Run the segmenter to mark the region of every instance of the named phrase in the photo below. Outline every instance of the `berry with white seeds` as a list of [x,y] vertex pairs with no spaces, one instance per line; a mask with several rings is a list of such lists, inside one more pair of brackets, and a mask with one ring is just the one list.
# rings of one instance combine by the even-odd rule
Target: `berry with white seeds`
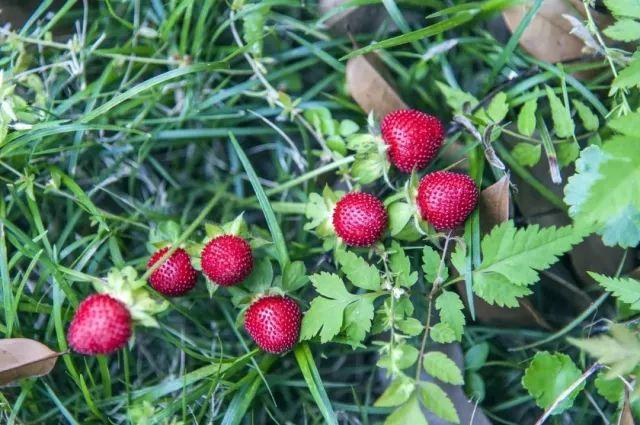
[[[149,279],[149,284],[157,291],[167,296],[178,296],[183,295],[189,291],[196,285],[197,279],[197,273],[191,264],[191,260],[187,252],[183,248],[178,248],[173,253],[164,263],[154,270]],[[158,262],[169,249],[169,247],[165,247],[155,252],[150,259],[146,268],[151,268],[154,264]]]
[[298,342],[301,324],[301,311],[297,303],[289,297],[277,295],[261,297],[250,305],[245,314],[244,328],[261,350],[269,353],[278,354],[288,351]]
[[417,203],[419,211],[423,219],[427,221],[437,230],[443,230],[454,229],[465,221],[468,216],[476,207],[478,198],[478,190],[473,180],[466,175],[447,171],[438,171],[424,176],[421,180],[418,188]]
[[221,286],[230,286],[235,285],[243,281],[251,272],[253,268],[253,257],[251,248],[248,242],[239,236],[231,235],[223,235],[215,238],[208,242],[202,251],[201,256],[201,262],[202,270],[207,277],[212,281]]
[[400,171],[407,173],[425,168],[436,155],[443,142],[445,132],[443,124],[438,118],[416,110],[407,109],[391,112],[384,117],[381,124],[381,130],[382,138],[388,146],[388,155],[390,162],[396,166]]
[[125,346],[132,334],[132,317],[127,307],[120,301],[106,294],[95,294],[88,297],[80,303],[75,313],[67,333],[68,345],[76,352],[88,355],[109,354]]
[[347,245],[359,247],[364,247],[371,246],[380,239],[387,225],[388,220],[388,216],[383,203],[377,198],[371,194],[360,192],[353,192],[345,195],[338,201],[334,209],[332,219],[333,226],[336,233]]

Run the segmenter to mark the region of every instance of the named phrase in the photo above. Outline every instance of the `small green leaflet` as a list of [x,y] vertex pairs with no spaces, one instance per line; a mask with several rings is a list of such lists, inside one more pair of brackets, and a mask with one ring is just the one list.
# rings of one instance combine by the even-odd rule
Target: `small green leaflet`
[[396,377],[374,404],[377,407],[393,407],[398,406],[406,402],[411,396],[415,388],[415,382],[403,374],[401,374]]
[[623,19],[616,22],[612,25],[608,27],[603,31],[606,36],[614,40],[629,42],[634,41],[640,39],[640,23],[631,19]]
[[399,285],[406,287],[410,287],[417,282],[418,276],[417,272],[411,272],[411,264],[409,259],[400,245],[394,240],[391,247],[392,252],[389,256],[389,262],[391,270],[396,277],[396,280]]
[[463,111],[465,104],[467,104],[471,107],[478,105],[478,100],[472,95],[460,90],[451,87],[442,82],[436,81],[436,84],[443,94],[447,103],[454,111],[459,113]]
[[[425,276],[425,280],[430,283],[434,282],[437,276],[438,270],[440,268],[441,256],[431,247],[427,245],[423,248],[422,261],[423,263],[422,268],[424,272]],[[441,278],[443,282],[447,280],[449,276],[449,271],[445,264],[443,264],[441,272]]]
[[350,251],[338,250],[336,254],[336,259],[340,265],[340,269],[344,272],[347,278],[356,286],[365,289],[374,291],[380,289],[380,274],[377,268],[368,264],[363,258]]
[[629,307],[634,310],[640,310],[640,282],[634,279],[628,278],[613,278],[592,272],[588,272],[590,276],[594,279],[607,291],[612,293],[614,297],[627,304],[629,304]]
[[520,133],[526,136],[530,136],[534,133],[536,126],[537,97],[527,101],[522,107],[518,116],[517,125]]
[[422,412],[416,395],[412,395],[408,401],[391,413],[384,422],[384,425],[405,425],[409,424],[414,425],[428,425],[428,424]]
[[636,0],[605,0],[604,2],[607,7],[614,15],[618,16],[629,17],[633,18],[640,19],[640,3]]
[[395,202],[387,208],[389,219],[389,229],[392,236],[399,234],[405,227],[415,212],[415,207],[413,207],[407,203],[403,202]]
[[420,384],[420,389],[421,399],[424,406],[438,416],[447,421],[459,424],[460,422],[457,412],[453,403],[444,391],[436,384],[429,382],[424,382]]
[[508,278],[500,274],[493,274],[480,274],[474,278],[474,285],[473,289],[475,294],[491,305],[495,304],[504,307],[510,307],[514,308],[519,306],[518,298],[531,294],[533,292],[526,286],[517,285],[509,282]]
[[583,103],[577,100],[573,100],[574,107],[575,107],[582,122],[586,130],[593,131],[597,131],[600,125],[598,117],[592,112],[590,108]]
[[493,98],[487,108],[487,114],[494,123],[498,123],[502,121],[506,116],[509,110],[509,107],[507,101],[507,95],[503,92],[498,92]]
[[555,132],[558,137],[563,138],[568,138],[574,135],[575,126],[570,114],[570,113],[565,106],[550,87],[544,86],[550,103]]
[[640,58],[635,58],[627,67],[620,71],[618,75],[614,80],[611,86],[610,95],[615,94],[618,90],[636,87],[640,84]]
[[324,272],[310,276],[310,279],[317,292],[321,295],[313,300],[309,309],[305,314],[303,319],[300,340],[310,339],[319,333],[321,343],[327,342],[340,333],[344,323],[347,334],[354,342],[360,342],[369,330],[373,316],[373,296],[369,295],[361,296],[352,294],[347,291],[344,283],[340,277],[334,274]]
[[[582,373],[576,366],[570,357],[561,353],[551,353],[544,351],[536,354],[526,371],[522,379],[522,384],[534,398],[538,406],[545,409],[551,406],[562,392],[571,386],[580,377]],[[571,407],[575,398],[584,386],[584,382],[578,387],[571,394],[556,407],[552,414],[558,414]]]
[[435,342],[440,343],[448,343],[452,342],[456,340],[456,335],[454,330],[447,324],[443,322],[435,324],[431,329],[431,337]]
[[624,135],[633,136],[637,136],[640,132],[640,112],[633,112],[626,115],[610,120],[607,124],[607,126],[620,133]]
[[454,333],[455,339],[459,341],[461,340],[465,323],[465,318],[462,312],[464,306],[458,294],[450,291],[443,291],[441,295],[436,300],[435,306],[439,313],[441,321],[450,327]]
[[539,162],[541,155],[542,145],[538,144],[532,144],[524,142],[520,142],[512,149],[511,153],[516,161],[520,164],[526,166],[533,166]]
[[635,333],[628,329],[624,325],[616,324],[610,327],[610,335],[605,335],[587,339],[580,339],[568,338],[569,342],[585,351],[598,360],[599,363],[609,366],[610,369],[605,376],[610,379],[620,375],[625,375],[634,371],[640,362],[640,341]]
[[617,403],[621,400],[624,395],[624,385],[623,381],[619,378],[607,379],[604,372],[600,371],[594,382],[597,392],[608,401],[611,403]]
[[460,370],[453,360],[452,360],[444,353],[437,351],[431,351],[433,352],[426,353],[423,358],[423,366],[426,372],[435,378],[447,383],[458,385],[464,384],[464,380]]

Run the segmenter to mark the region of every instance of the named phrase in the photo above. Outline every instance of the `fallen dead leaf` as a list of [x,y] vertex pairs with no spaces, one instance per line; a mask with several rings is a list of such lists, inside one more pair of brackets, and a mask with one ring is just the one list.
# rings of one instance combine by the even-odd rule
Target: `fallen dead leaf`
[[635,421],[634,421],[630,405],[629,394],[628,390],[625,389],[625,398],[622,411],[621,412],[620,417],[618,421],[618,425],[635,425]]
[[376,117],[380,118],[389,113],[399,109],[408,109],[407,105],[400,97],[392,84],[387,71],[384,65],[377,55],[373,54],[369,54],[349,59],[346,66],[346,81],[348,91],[361,108],[367,113],[373,112]]
[[495,224],[501,223],[509,219],[510,205],[510,193],[509,189],[510,183],[510,177],[506,173],[502,178],[482,191],[479,198],[479,203],[481,223],[481,230],[483,234],[488,233]]
[[58,358],[62,353],[53,351],[46,346],[37,341],[24,338],[18,338],[14,339],[4,339],[0,340],[0,387],[22,378],[42,376],[48,374],[53,368]]

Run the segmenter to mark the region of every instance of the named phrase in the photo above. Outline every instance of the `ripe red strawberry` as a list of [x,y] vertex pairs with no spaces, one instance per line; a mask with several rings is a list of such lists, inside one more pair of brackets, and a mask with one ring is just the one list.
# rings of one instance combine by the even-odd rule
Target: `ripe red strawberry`
[[223,235],[215,238],[208,243],[201,252],[201,261],[202,269],[206,276],[212,281],[222,286],[231,286],[240,283],[251,273],[253,266],[253,258],[251,248],[248,242],[240,237],[232,235]]
[[[167,296],[179,296],[185,294],[195,286],[197,279],[197,272],[193,267],[189,256],[184,249],[178,247],[169,258],[150,275],[149,280],[150,285],[159,292]],[[169,250],[168,246],[155,252],[147,263],[147,269],[152,266]]]
[[245,329],[260,348],[264,351],[275,354],[279,354],[289,350],[297,343],[300,331],[301,321],[301,312],[297,303],[289,297],[276,295],[263,297],[252,303],[245,313]]
[[380,200],[371,194],[360,192],[353,192],[345,195],[338,201],[333,212],[332,220],[334,229],[337,235],[348,245],[362,247],[370,246],[380,239],[387,225],[388,218],[387,213],[383,204]]
[[122,302],[105,294],[95,294],[88,297],[80,303],[69,327],[67,337],[70,347],[76,352],[88,355],[109,354],[125,346],[132,333],[132,319],[129,310]]
[[416,110],[406,109],[408,110],[398,110],[388,114],[384,118],[381,125],[381,132],[385,143],[389,146],[388,155],[391,162],[402,172],[409,173],[414,169],[419,170],[424,168],[436,155],[444,140],[444,126],[438,118]]
[[476,206],[478,197],[478,190],[473,180],[466,175],[445,171],[438,171],[424,176],[420,182],[418,189],[417,204],[422,218],[432,224],[435,229],[440,230],[452,229],[463,223]]

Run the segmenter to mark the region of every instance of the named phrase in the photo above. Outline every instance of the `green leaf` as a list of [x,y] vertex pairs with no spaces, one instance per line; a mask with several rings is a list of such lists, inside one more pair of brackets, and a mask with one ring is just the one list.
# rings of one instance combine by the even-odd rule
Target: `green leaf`
[[352,300],[354,296],[347,291],[344,283],[341,278],[337,275],[325,272],[321,272],[321,273],[310,276],[310,279],[317,292],[326,297],[338,300]]
[[411,396],[415,388],[415,381],[402,374],[392,381],[392,382],[374,404],[377,407],[393,407],[398,406],[406,402]]
[[436,84],[440,90],[443,94],[445,98],[446,103],[456,112],[462,112],[466,104],[472,107],[476,106],[478,104],[478,100],[470,94],[461,90],[453,88],[441,82],[437,81],[436,80]]
[[577,100],[573,100],[573,104],[576,109],[585,129],[589,131],[597,131],[600,125],[598,117],[592,112],[590,108],[583,103]]
[[612,119],[607,124],[607,126],[620,133],[626,135],[636,137],[640,132],[640,112],[633,112],[626,115]]
[[453,423],[459,424],[460,421],[453,403],[444,391],[436,384],[429,382],[424,382],[420,384],[420,389],[421,401],[425,407],[439,417]]
[[474,284],[473,289],[475,294],[491,305],[496,304],[503,307],[510,307],[514,308],[519,306],[518,298],[531,294],[532,292],[527,286],[517,285],[509,282],[508,278],[500,274],[493,273],[483,274],[474,275]]
[[418,320],[410,317],[406,319],[395,322],[396,327],[402,332],[410,336],[416,336],[422,333],[424,329],[424,325]]
[[[431,283],[435,282],[437,275],[441,262],[441,258],[440,254],[431,247],[426,244],[423,249],[422,262],[422,268],[424,272],[425,276],[425,280]],[[445,264],[443,264],[441,274],[441,278],[442,282],[446,281],[449,277],[449,273],[448,269]]]
[[[551,353],[545,351],[536,353],[530,365],[526,370],[522,380],[522,384],[534,398],[538,406],[545,409],[551,406],[562,392],[563,392],[578,380],[581,376],[581,372],[576,366],[569,356],[561,353]],[[584,382],[578,387],[554,409],[553,414],[558,414],[571,407],[575,398],[584,386]]]
[[482,342],[473,346],[466,352],[464,357],[465,367],[468,370],[478,370],[484,366],[488,357],[489,351],[489,346],[486,342]]
[[594,382],[597,392],[608,401],[615,404],[619,403],[622,399],[624,395],[624,385],[623,381],[619,378],[608,379],[605,374],[605,373],[601,371],[598,374]]
[[635,18],[640,20],[640,3],[636,0],[604,0],[604,2],[607,7],[614,15]]
[[341,267],[340,268],[345,274],[348,279],[356,286],[365,289],[373,291],[378,290],[380,286],[380,274],[377,268],[369,264],[361,257],[352,252],[343,250],[338,250],[336,254],[337,260]]
[[346,307],[344,320],[345,324],[345,332],[347,336],[354,344],[362,342],[371,328],[371,324],[374,316],[374,307],[371,297],[362,297],[350,304]]
[[619,375],[623,376],[632,372],[640,363],[640,341],[635,333],[632,332],[623,325],[616,324],[611,326],[610,331],[610,335],[604,335],[597,337],[586,339],[580,339],[568,338],[569,342],[585,351],[593,357],[597,359],[599,363],[609,366],[610,370],[606,374],[606,378],[613,378]]
[[456,363],[445,354],[438,351],[431,351],[433,352],[426,353],[423,358],[423,366],[426,372],[432,376],[444,382],[458,385],[462,385],[464,381],[462,374]]
[[350,172],[358,182],[362,184],[368,184],[373,182],[383,176],[385,169],[388,168],[388,162],[385,157],[377,152],[372,152],[362,156],[358,156],[354,162]]
[[517,125],[518,127],[518,131],[522,134],[529,137],[534,133],[536,126],[536,118],[537,102],[537,98],[534,98],[527,101],[522,107],[518,115]]
[[498,123],[502,121],[506,116],[509,110],[509,107],[507,101],[507,95],[503,92],[498,92],[493,98],[487,108],[487,114],[491,119],[494,123]]
[[640,39],[640,23],[634,20],[630,19],[621,19],[616,22],[608,27],[603,31],[606,36],[614,40],[629,42],[634,41]]
[[516,145],[511,152],[517,162],[522,165],[527,166],[534,166],[539,162],[541,155],[542,146],[539,144],[533,144],[522,142]]
[[394,236],[400,233],[405,227],[413,215],[415,211],[414,207],[404,202],[394,202],[387,208],[389,219],[389,228],[391,236]]
[[428,425],[428,424],[423,414],[416,396],[414,394],[407,402],[391,413],[384,422],[384,425]]
[[443,291],[441,295],[436,300],[435,306],[439,313],[441,321],[448,325],[453,331],[457,341],[461,340],[465,323],[465,318],[462,312],[464,306],[458,294],[450,291]]
[[611,86],[610,95],[618,91],[618,90],[636,87],[640,84],[640,58],[635,58],[628,66],[620,71],[617,76],[614,80]]
[[614,297],[627,304],[629,304],[629,307],[634,310],[640,310],[640,282],[634,279],[628,278],[616,278],[608,277],[597,273],[589,272],[587,273],[595,280],[607,291],[612,293]]
[[555,133],[559,138],[568,138],[573,136],[575,128],[574,123],[569,112],[565,106],[550,87],[545,86],[546,93],[550,104]]
[[417,282],[418,276],[417,272],[411,272],[411,264],[409,259],[400,245],[396,241],[392,241],[391,252],[389,259],[389,263],[391,270],[396,277],[396,282],[400,285],[406,287],[410,287]]
[[282,285],[283,289],[287,292],[292,292],[297,290],[306,285],[310,278],[306,274],[306,269],[305,264],[301,261],[295,261],[285,265],[283,272],[282,281]]
[[431,327],[431,337],[435,342],[440,343],[448,343],[452,342],[456,340],[456,334],[454,330],[446,323],[441,322]]
[[255,265],[251,273],[242,283],[243,287],[255,293],[263,292],[270,287],[273,280],[273,268],[271,263],[268,258],[263,258],[256,261]]
[[505,277],[507,282],[517,285],[530,285],[538,281],[539,277],[538,272],[547,268],[558,261],[558,257],[571,249],[575,245],[582,241],[584,232],[572,226],[568,226],[557,228],[553,226],[541,228],[536,224],[517,230],[512,220],[511,220],[494,227],[488,235],[484,236],[481,243],[482,259],[481,266],[474,271],[474,279],[478,280],[490,278],[497,274]]
[[573,140],[567,140],[566,142],[560,143],[556,145],[557,158],[560,165],[565,166],[570,164],[574,162],[579,156],[580,152],[580,148],[577,142]]
[[359,126],[354,121],[347,119],[340,121],[339,130],[339,132],[341,136],[346,137],[351,135],[355,133],[359,130]]
[[417,360],[419,354],[418,349],[411,345],[404,343],[394,345],[390,351],[380,357],[377,363],[378,366],[389,370],[393,374],[397,374],[401,370],[411,367]]

